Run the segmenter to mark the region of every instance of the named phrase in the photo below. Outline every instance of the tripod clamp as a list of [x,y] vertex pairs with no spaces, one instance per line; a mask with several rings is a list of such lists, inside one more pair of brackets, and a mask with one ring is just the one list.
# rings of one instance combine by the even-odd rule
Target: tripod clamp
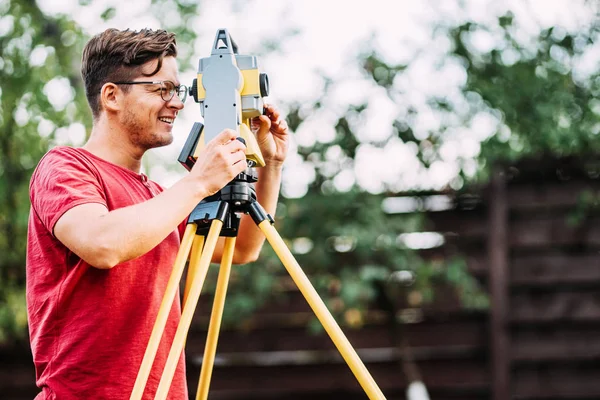
[[257,225],[266,220],[273,224],[275,222],[272,216],[266,212],[257,200],[255,190],[250,185],[234,180],[213,196],[208,197],[198,204],[188,218],[188,224],[193,223],[197,225],[196,235],[207,236],[212,220],[219,220],[223,222],[223,226],[220,235],[226,237],[236,237],[238,232],[241,218],[239,213],[249,214]]

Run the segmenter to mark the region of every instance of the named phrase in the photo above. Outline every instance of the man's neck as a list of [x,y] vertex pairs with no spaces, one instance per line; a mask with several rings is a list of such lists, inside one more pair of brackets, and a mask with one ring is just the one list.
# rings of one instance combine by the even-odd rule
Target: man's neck
[[89,139],[83,147],[84,149],[105,160],[133,171],[139,174],[141,167],[141,161],[144,151],[134,147],[130,141],[127,132],[123,132],[111,126],[105,120],[95,121]]

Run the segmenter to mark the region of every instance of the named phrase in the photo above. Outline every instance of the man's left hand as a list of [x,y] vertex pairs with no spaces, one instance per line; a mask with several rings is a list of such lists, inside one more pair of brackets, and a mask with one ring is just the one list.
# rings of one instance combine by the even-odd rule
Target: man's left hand
[[251,122],[253,130],[256,130],[256,138],[263,157],[267,166],[273,166],[280,167],[283,163],[286,157],[289,144],[288,124],[282,117],[278,109],[272,105],[265,105],[265,111],[264,115],[253,118]]

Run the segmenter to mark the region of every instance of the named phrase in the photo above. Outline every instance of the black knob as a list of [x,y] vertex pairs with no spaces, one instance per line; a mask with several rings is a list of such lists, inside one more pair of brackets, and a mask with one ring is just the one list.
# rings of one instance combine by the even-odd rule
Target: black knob
[[269,82],[268,77],[266,73],[260,73],[259,75],[259,79],[260,87],[261,97],[264,97],[269,95]]
[[197,78],[194,78],[193,81],[192,85],[189,89],[189,95],[193,97],[196,103],[197,101],[198,103],[198,97],[197,82]]

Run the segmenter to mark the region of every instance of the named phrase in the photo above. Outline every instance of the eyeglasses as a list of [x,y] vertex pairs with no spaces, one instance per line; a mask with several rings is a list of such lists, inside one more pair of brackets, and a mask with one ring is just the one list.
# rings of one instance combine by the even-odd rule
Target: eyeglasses
[[117,82],[113,82],[114,84],[121,85],[149,84],[160,85],[160,91],[161,97],[163,101],[168,102],[172,99],[176,93],[181,102],[185,102],[187,96],[188,90],[187,86],[183,85],[176,86],[173,82],[166,80],[168,81],[135,81]]

